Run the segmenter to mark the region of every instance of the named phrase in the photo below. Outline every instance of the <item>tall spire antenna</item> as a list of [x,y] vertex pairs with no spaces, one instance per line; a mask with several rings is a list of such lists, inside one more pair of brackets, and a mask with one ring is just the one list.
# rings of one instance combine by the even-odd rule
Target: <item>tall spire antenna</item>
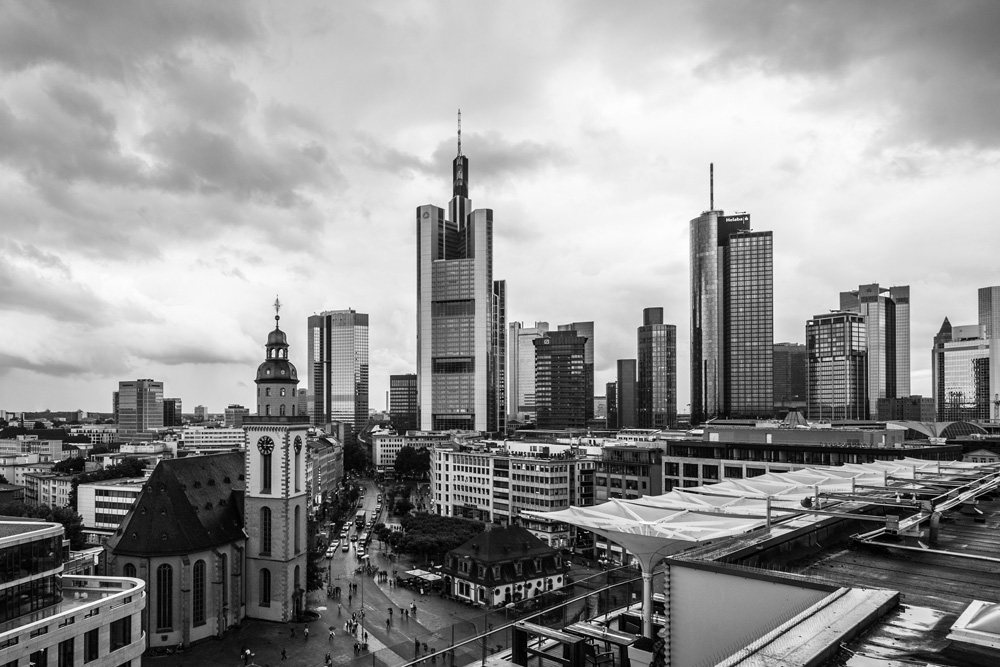
[[714,163],[710,163],[710,210],[714,210]]
[[280,319],[279,313],[281,305],[282,305],[276,294],[276,299],[273,305],[275,309],[276,313],[275,317],[276,323],[276,328],[278,328],[278,322]]
[[460,157],[462,156],[461,137],[461,110],[459,107],[458,112],[458,156]]

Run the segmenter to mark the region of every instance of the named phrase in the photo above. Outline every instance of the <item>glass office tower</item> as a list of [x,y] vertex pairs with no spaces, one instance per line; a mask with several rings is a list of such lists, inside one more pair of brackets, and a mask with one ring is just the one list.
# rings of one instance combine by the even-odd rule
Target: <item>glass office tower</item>
[[[593,398],[595,389],[594,380],[594,345],[595,341],[594,334],[594,321],[588,321],[586,322],[575,322],[567,324],[562,324],[557,327],[559,331],[575,331],[582,337],[586,338],[584,369],[588,392]],[[594,418],[594,408],[592,400],[588,405],[587,412],[587,419],[588,421]]]
[[369,408],[369,316],[350,309],[333,311],[326,311],[308,318],[307,344],[308,360],[308,402],[307,411],[312,425],[323,425],[333,422],[349,423],[351,432],[359,432],[367,424]]
[[616,426],[620,429],[636,427],[637,421],[637,359],[618,359],[617,364],[617,401],[618,417]]
[[508,419],[524,423],[534,423],[536,414],[535,407],[535,353],[534,340],[543,336],[549,331],[548,322],[535,322],[533,327],[526,327],[520,322],[511,322],[509,326],[508,347],[507,380]]
[[554,331],[534,340],[535,354],[535,389],[536,423],[538,429],[586,428],[588,405],[592,411],[593,401],[592,391],[588,392],[585,370],[585,353],[586,339],[573,331]]
[[637,424],[638,428],[650,428],[663,429],[676,427],[677,415],[676,400],[676,326],[663,323],[663,308],[646,308],[643,312],[643,325],[637,329],[637,379],[636,384]]
[[937,421],[966,421],[1000,419],[1000,377],[990,371],[1000,362],[1000,350],[987,335],[987,324],[954,326],[945,318],[941,328],[935,337],[932,353],[932,387]]
[[829,313],[817,315],[806,323],[806,344],[808,352],[807,419],[812,420],[863,420],[869,418],[867,354],[867,336],[864,316],[854,312],[836,311]]
[[751,232],[749,214],[744,213],[727,216],[720,210],[708,210],[690,222],[691,352],[691,422],[696,424],[715,417],[769,417],[773,412],[773,239],[771,231]]
[[469,161],[461,152],[461,136],[459,131],[459,152],[452,165],[453,195],[447,211],[431,204],[416,208],[417,246],[417,360],[419,423],[421,430],[472,430],[491,433],[506,431],[505,381],[505,282],[493,280],[493,210],[473,209],[468,194]]

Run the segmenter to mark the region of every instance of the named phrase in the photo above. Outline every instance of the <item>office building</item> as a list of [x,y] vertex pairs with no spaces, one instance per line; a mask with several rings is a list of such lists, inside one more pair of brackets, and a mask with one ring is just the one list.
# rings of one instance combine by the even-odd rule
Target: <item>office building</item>
[[163,402],[163,383],[148,379],[140,379],[133,381],[119,381],[119,390],[114,393],[114,407],[119,436],[123,441],[130,438],[147,439],[153,437],[154,432],[163,428],[164,409]]
[[617,382],[606,383],[606,429],[614,429],[618,428],[618,397]]
[[207,407],[202,405],[197,405],[194,410],[194,418],[195,422],[199,423],[203,423],[209,420],[209,416],[208,412]]
[[913,396],[879,399],[878,404],[879,419],[883,421],[904,421],[935,422],[935,410],[933,397]]
[[163,398],[163,405],[164,414],[163,419],[163,426],[167,428],[174,427],[178,427],[183,425],[182,405],[182,399],[178,398]]
[[1000,286],[991,286],[978,289],[978,302],[979,324],[985,326],[985,337],[989,339],[992,338],[1000,338]]
[[431,204],[416,208],[417,246],[417,359],[419,422],[421,430],[471,430],[502,433],[506,426],[505,378],[506,326],[505,283],[493,280],[493,210],[473,209],[469,193],[469,160],[461,152],[461,131],[459,126],[458,154],[452,164],[453,195],[447,211]]
[[535,396],[537,429],[587,428],[587,412],[592,410],[593,393],[588,391],[584,365],[586,339],[578,335],[576,331],[555,331],[535,340]]
[[133,577],[87,576],[67,571],[64,555],[69,551],[64,545],[65,529],[60,523],[25,521],[1,521],[0,526],[0,559],[4,574],[0,591],[0,658],[5,666],[87,665],[91,667],[116,667],[120,665],[140,664],[147,643],[142,621],[148,597],[142,581]]
[[547,322],[535,322],[533,327],[526,327],[520,322],[510,322],[508,339],[507,384],[506,392],[508,403],[507,413],[509,420],[524,423],[533,423],[536,417],[535,404],[535,353],[534,340],[543,336],[550,330]]
[[350,309],[333,311],[326,311],[308,318],[307,344],[308,348],[308,394],[310,401],[307,409],[311,425],[320,426],[333,422],[344,423],[355,434],[367,424],[369,407],[369,316]]
[[390,375],[389,410],[392,421],[397,431],[402,435],[409,431],[417,429],[417,415],[418,411],[417,396],[417,374]]
[[840,293],[840,310],[859,313],[865,316],[866,342],[868,357],[868,379],[869,411],[873,418],[882,418],[877,412],[878,398],[894,398],[910,394],[910,299],[909,286],[880,287],[878,283],[859,285],[857,290]]
[[854,312],[836,311],[829,313],[817,315],[806,323],[807,369],[808,376],[807,393],[807,419],[812,420],[824,420],[868,419],[870,405],[867,392],[868,382],[865,316]]
[[250,414],[249,409],[239,404],[229,404],[224,411],[224,426],[228,428],[236,428],[238,429],[242,427],[242,422],[244,417]]
[[[587,391],[589,396],[594,396],[595,391],[594,378],[595,340],[594,335],[594,321],[588,321],[586,322],[575,322],[567,324],[558,325],[558,331],[576,331],[578,335],[586,339],[584,361],[584,375],[587,386]],[[587,418],[588,422],[594,418],[594,406],[588,403]]]
[[666,429],[675,427],[677,421],[676,368],[676,326],[663,323],[663,308],[646,308],[643,312],[643,325],[637,329],[637,376],[636,381],[637,427],[642,428]]
[[774,344],[773,349],[773,391],[775,406],[775,416],[782,417],[793,409],[804,413],[806,408],[807,380],[807,349],[804,344],[784,342]]
[[773,240],[771,231],[751,232],[749,214],[741,213],[726,216],[722,210],[715,210],[712,200],[712,208],[690,222],[691,307],[691,423],[696,424],[715,417],[754,417],[771,415],[773,409]]
[[988,322],[975,325],[953,326],[946,317],[935,339],[932,352],[932,388],[937,421],[966,421],[1000,419],[1000,402],[996,398],[1000,393],[1000,374],[990,371],[1000,365],[1000,345],[993,345],[991,339],[987,338]]
[[634,428],[637,424],[637,359],[618,359],[617,364],[617,399],[618,419],[615,428],[621,429],[626,428]]

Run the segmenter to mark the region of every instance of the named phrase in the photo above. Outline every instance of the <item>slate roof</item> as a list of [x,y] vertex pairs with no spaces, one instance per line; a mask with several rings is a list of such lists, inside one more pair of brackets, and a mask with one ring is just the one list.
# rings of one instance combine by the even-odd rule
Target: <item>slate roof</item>
[[192,553],[245,539],[243,515],[244,475],[244,456],[238,452],[160,460],[120,527],[108,541],[108,547],[115,555],[150,556]]
[[513,525],[483,531],[464,544],[449,552],[451,556],[471,558],[479,563],[488,564],[554,555],[557,550],[549,546],[525,528]]

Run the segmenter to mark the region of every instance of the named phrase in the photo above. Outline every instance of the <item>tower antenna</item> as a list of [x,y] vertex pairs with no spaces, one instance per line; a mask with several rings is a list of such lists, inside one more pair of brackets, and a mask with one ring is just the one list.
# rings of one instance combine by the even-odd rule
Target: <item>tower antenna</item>
[[710,210],[714,210],[714,163],[710,163]]
[[460,157],[462,156],[461,135],[461,110],[459,107],[458,112],[458,156]]

